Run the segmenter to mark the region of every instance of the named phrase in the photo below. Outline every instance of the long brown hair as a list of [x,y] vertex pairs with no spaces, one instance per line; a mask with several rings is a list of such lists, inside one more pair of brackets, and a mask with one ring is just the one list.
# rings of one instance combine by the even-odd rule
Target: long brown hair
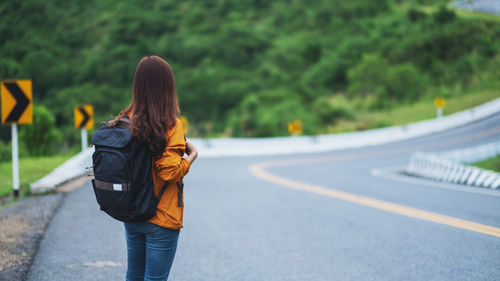
[[130,105],[123,109],[115,120],[117,120],[130,112],[133,114],[130,124],[130,132],[132,136],[144,141],[150,145],[150,148],[154,155],[159,155],[164,151],[167,141],[166,131],[175,126],[176,121],[180,114],[180,111],[175,86],[174,74],[169,64],[164,60],[157,56],[148,56],[141,59],[136,69],[134,77],[133,86],[132,101]]

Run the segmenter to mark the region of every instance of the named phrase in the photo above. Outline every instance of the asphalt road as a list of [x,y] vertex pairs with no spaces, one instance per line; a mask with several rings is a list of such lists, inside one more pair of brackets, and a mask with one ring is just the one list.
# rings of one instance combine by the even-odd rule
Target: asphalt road
[[[198,159],[185,180],[185,203],[184,228],[181,232],[177,254],[169,280],[273,280],[500,280],[500,237],[480,232],[487,226],[500,227],[500,191],[471,188],[408,178],[394,174],[408,163],[409,155],[416,150],[439,151],[472,146],[500,139],[500,114],[479,122],[438,134],[386,145],[321,154],[244,158]],[[98,210],[90,185],[87,184],[67,195],[48,228],[27,280],[124,280],[126,265],[125,241],[122,224],[109,218]],[[389,177],[374,176],[373,169],[389,172]],[[478,223],[468,230],[460,226],[464,221]],[[423,219],[409,215],[407,210],[423,213]],[[448,224],[456,218],[461,219],[457,227]],[[380,209],[388,203],[398,204],[386,210]],[[446,216],[441,221],[431,220],[440,215]],[[261,167],[260,174],[248,167]]]

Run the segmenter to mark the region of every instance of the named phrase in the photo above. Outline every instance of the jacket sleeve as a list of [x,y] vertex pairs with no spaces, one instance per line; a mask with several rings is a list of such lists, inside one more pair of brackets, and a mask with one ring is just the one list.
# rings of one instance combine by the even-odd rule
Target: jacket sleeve
[[184,132],[181,121],[177,120],[176,125],[169,132],[169,137],[165,151],[155,161],[155,167],[161,179],[170,182],[178,182],[187,174],[190,168],[190,163],[187,159],[183,158],[186,146],[185,145]]

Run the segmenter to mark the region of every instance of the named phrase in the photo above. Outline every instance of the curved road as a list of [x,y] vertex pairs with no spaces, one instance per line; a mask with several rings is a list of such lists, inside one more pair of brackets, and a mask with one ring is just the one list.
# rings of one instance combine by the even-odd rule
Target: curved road
[[[197,161],[186,178],[184,228],[181,233],[178,250],[169,280],[315,280],[500,280],[500,191],[433,182],[404,176],[398,173],[408,163],[409,155],[415,150],[440,151],[472,146],[500,139],[500,114],[482,121],[438,134],[386,145],[321,154],[272,157],[203,159]],[[90,185],[87,184],[67,195],[48,228],[29,274],[28,280],[124,280],[126,264],[124,235],[122,224],[109,218],[98,210]]]

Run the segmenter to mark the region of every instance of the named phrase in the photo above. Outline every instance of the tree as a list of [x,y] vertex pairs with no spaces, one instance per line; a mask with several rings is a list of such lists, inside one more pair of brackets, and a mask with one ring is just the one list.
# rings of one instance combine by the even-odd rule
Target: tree
[[33,123],[28,125],[24,125],[20,133],[20,138],[25,144],[30,156],[36,156],[49,155],[54,152],[54,149],[62,136],[55,126],[55,118],[49,110],[43,106],[35,106],[34,109]]

